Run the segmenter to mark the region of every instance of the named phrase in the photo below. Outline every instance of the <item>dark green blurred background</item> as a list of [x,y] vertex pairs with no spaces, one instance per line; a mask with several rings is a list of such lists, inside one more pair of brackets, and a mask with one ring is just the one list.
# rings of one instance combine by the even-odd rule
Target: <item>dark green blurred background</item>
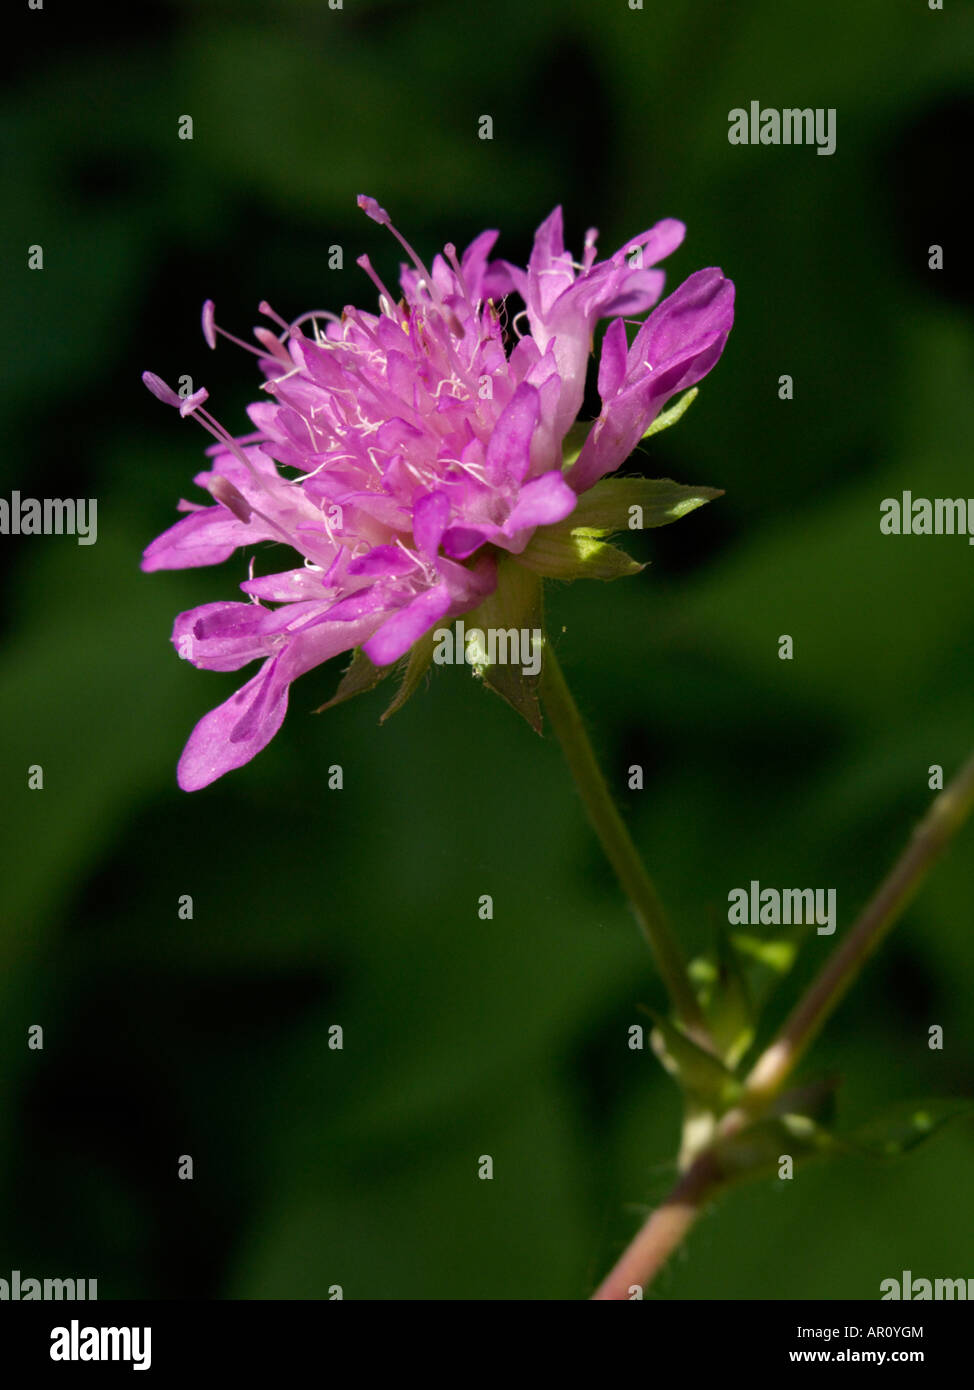
[[[0,1275],[97,1277],[101,1297],[302,1297],[469,1298],[585,1296],[673,1177],[678,1097],[649,1053],[627,1050],[628,1027],[664,1001],[637,932],[590,834],[558,751],[461,670],[448,668],[381,730],[386,688],[313,719],[344,663],[302,678],[282,732],[256,762],[197,795],[177,792],[174,766],[193,723],[240,682],[180,663],[167,640],[177,610],[236,594],[246,566],[142,576],[138,556],[192,490],[206,438],[142,389],[143,369],[207,385],[216,414],[237,433],[260,379],[252,360],[225,344],[211,357],[197,328],[202,299],[213,296],[221,323],[246,335],[265,296],[283,315],[375,300],[354,259],[364,250],[392,281],[399,248],[354,206],[359,191],[377,196],[422,255],[499,226],[501,255],[524,258],[535,226],[561,201],[573,250],[597,224],[604,253],[667,214],[687,221],[688,240],[668,264],[670,289],[695,268],[719,263],[738,285],[738,318],[723,360],[678,428],[653,441],[639,471],[727,489],[719,503],[631,548],[654,563],[638,579],[552,589],[548,606],[558,651],[639,842],[690,950],[706,949],[735,885],[835,886],[842,931],[929,801],[927,767],[956,768],[974,734],[974,555],[962,538],[881,538],[878,503],[887,495],[972,496],[972,273],[958,213],[970,187],[974,18],[969,4],[879,0],[647,5],[634,13],[624,0],[464,3],[146,3],[107,10],[49,2],[8,36],[3,104],[3,495],[98,497],[98,544],[58,537],[0,538],[4,589],[0,700],[4,792],[0,1028],[3,1190]],[[706,1219],[653,1292],[659,1298],[877,1297],[883,1277],[974,1277],[974,1125],[960,1123],[904,1161],[875,1169],[851,1160],[738,1192]],[[817,1069],[842,1073],[838,1121],[854,1124],[899,1097],[970,1094],[974,1078],[971,832],[967,831],[820,1041]],[[729,146],[727,111],[750,102],[837,108],[837,150]],[[770,1029],[830,946],[813,937],[764,1022]],[[646,790],[626,792],[627,767],[645,765]],[[944,244],[945,270],[927,270],[929,244]],[[794,636],[795,661],[777,660],[779,634]],[[32,243],[44,245],[44,272],[25,269]],[[178,1155],[194,1156],[195,1180],[177,1180]],[[44,791],[25,788],[32,763],[44,765]],[[778,400],[780,374],[794,375],[795,400]],[[193,142],[176,138],[179,115],[193,115]],[[344,247],[345,271],[326,268],[331,244]],[[327,766],[339,762],[345,789],[327,790]],[[34,1023],[46,1029],[42,1053],[25,1046]],[[494,116],[493,142],[476,138],[482,113]],[[494,1156],[494,1182],[476,1178],[483,1153]],[[494,895],[494,921],[476,915],[482,893]],[[933,1023],[945,1028],[942,1053],[926,1047]],[[189,893],[196,915],[178,921],[177,898]],[[344,1028],[344,1051],[328,1049],[330,1025]]]

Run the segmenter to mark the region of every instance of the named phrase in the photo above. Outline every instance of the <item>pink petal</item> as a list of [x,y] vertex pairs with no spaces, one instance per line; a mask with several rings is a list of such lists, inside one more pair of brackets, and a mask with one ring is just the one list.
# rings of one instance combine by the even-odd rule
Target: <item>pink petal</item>
[[540,525],[550,525],[562,520],[572,512],[578,500],[576,492],[566,482],[560,470],[553,470],[528,482],[521,489],[518,500],[502,528],[506,536],[513,537],[526,528],[534,528]]
[[451,596],[447,584],[440,584],[425,591],[388,619],[362,647],[375,666],[385,666],[398,659],[437,622],[445,616],[451,607]]

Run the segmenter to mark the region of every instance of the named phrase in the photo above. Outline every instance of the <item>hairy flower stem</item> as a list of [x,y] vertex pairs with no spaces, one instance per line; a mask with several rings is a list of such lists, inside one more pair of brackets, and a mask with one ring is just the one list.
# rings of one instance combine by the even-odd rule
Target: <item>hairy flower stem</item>
[[702,1011],[692,988],[683,954],[666,918],[665,910],[609,791],[578,710],[550,643],[545,646],[540,691],[544,709],[559,741],[591,823],[625,893],[633,907],[641,929],[649,945],[669,995],[675,1015],[700,1044],[712,1047]]
[[645,1287],[662,1267],[674,1250],[680,1246],[699,1215],[702,1205],[710,1196],[715,1177],[712,1165],[705,1153],[690,1166],[662,1204],[654,1211],[593,1296],[593,1301],[622,1301],[632,1298],[631,1290]]
[[932,867],[974,807],[974,755],[945,789],[936,797],[893,868],[858,918],[857,922],[827,962],[787,1020],[778,1035],[758,1059],[747,1078],[743,1102],[748,1109],[777,1094],[812,1041],[854,981],[861,968],[911,900]]
[[[974,808],[974,755],[946,788],[936,797],[902,854],[850,930],[786,1021],[779,1034],[757,1060],[746,1079],[740,1103],[722,1117],[715,1133],[719,1141],[744,1129],[780,1091],[796,1065],[868,959],[916,893],[927,874]],[[656,1209],[593,1296],[597,1300],[628,1300],[631,1287],[647,1285],[688,1233],[704,1204],[715,1196],[722,1175],[709,1150],[705,1149],[685,1172],[661,1206]]]

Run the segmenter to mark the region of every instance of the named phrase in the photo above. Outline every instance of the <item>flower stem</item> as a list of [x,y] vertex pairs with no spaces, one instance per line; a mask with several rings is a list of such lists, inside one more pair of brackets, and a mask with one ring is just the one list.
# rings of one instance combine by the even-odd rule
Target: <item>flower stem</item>
[[630,1290],[648,1285],[676,1248],[681,1244],[698,1217],[717,1179],[708,1154],[703,1154],[688,1168],[662,1204],[654,1211],[608,1275],[592,1296],[593,1301],[627,1301],[631,1296]]
[[708,1033],[702,1011],[691,986],[683,954],[670,928],[662,903],[610,794],[578,710],[550,643],[545,645],[540,690],[543,707],[556,734],[591,823],[629,901],[652,952],[677,1017],[697,1041],[707,1045]]
[[902,854],[850,930],[786,1021],[777,1037],[757,1060],[746,1080],[743,1102],[748,1108],[776,1094],[857,976],[862,967],[916,893],[924,879],[974,807],[974,755],[945,789],[936,797]]
[[[715,1135],[719,1141],[743,1130],[778,1093],[821,1027],[845,994],[863,966],[915,894],[929,871],[974,808],[974,755],[945,790],[938,795],[891,870],[844,939],[786,1021],[779,1034],[758,1059],[746,1079],[741,1102],[721,1118]],[[700,1153],[659,1208],[655,1210],[593,1297],[598,1300],[628,1300],[630,1287],[647,1285],[682,1241],[707,1201],[712,1199],[723,1175],[707,1148]]]

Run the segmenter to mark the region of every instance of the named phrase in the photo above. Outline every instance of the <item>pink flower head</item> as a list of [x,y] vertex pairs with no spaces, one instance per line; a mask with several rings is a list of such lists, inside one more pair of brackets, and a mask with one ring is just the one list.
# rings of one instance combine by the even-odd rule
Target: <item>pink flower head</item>
[[[299,565],[242,582],[247,601],[217,601],[178,615],[172,636],[179,654],[200,667],[228,672],[260,659],[257,674],[197,724],[179,762],[180,787],[195,791],[250,760],[281,727],[292,680],[335,655],[360,648],[378,669],[393,664],[434,628],[480,605],[495,590],[499,558],[522,556],[537,528],[555,526],[573,512],[581,493],[623,461],[670,396],[701,378],[718,359],[733,319],[733,287],[717,269],[698,272],[649,317],[628,348],[624,320],[652,308],[662,291],[663,273],[652,266],[681,243],[683,224],[664,220],[599,263],[591,230],[580,265],[564,249],[560,208],[539,227],[527,269],[488,259],[498,233],[486,230],[459,256],[450,244],[428,270],[373,198],[359,197],[361,209],[396,236],[410,259],[400,271],[401,298],[395,299],[363,255],[358,262],[379,291],[379,311],[312,312],[288,324],[263,303],[260,310],[276,327],[254,329],[264,381],[265,399],[248,407],[255,432],[233,439],[205,408],[205,389],[183,400],[151,372],[142,378],[157,397],[197,420],[214,436],[209,467],[194,479],[211,497],[210,505],[180,502],[184,516],[146,548],[141,566],[147,571],[219,564],[241,546],[281,541],[298,554]],[[563,443],[580,410],[595,323],[615,315],[605,336],[598,381],[604,407],[573,467],[563,468]],[[201,315],[204,338],[212,348],[219,332],[209,300]],[[514,290],[527,306],[507,326],[506,297]]]

